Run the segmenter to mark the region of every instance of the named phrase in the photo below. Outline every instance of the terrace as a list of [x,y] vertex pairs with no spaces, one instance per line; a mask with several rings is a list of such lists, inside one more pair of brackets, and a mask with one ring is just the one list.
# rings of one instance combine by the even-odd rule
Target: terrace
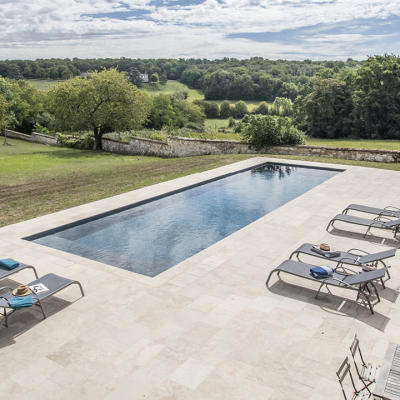
[[[334,296],[322,294],[319,300],[313,299],[318,287],[315,283],[283,275],[284,282],[273,280],[269,291],[264,285],[270,271],[288,257],[294,249],[304,242],[326,242],[337,248],[356,247],[372,251],[399,245],[390,234],[363,239],[361,234],[338,230],[329,233],[325,231],[328,220],[351,202],[380,206],[397,203],[400,196],[400,177],[398,172],[351,166],[341,173],[183,262],[153,278],[147,277],[27,241],[22,238],[33,234],[194,184],[267,161],[280,160],[256,157],[241,162],[166,182],[5,227],[0,229],[0,253],[37,267],[40,276],[52,272],[81,281],[86,293],[85,298],[79,298],[79,290],[71,288],[44,303],[50,317],[43,321],[40,312],[26,311],[14,316],[8,329],[2,327],[0,332],[1,364],[9,379],[3,381],[1,391],[14,398],[37,397],[44,399],[140,399],[279,399],[304,398],[312,400],[340,398],[341,392],[334,373],[346,355],[355,332],[366,345],[364,351],[369,361],[380,363],[389,342],[399,342],[400,310],[397,296],[400,280],[398,256],[392,262],[391,279],[381,293],[382,301],[376,305],[374,315],[365,307],[354,302],[354,294],[334,289]],[[31,273],[23,271],[13,278],[24,283],[33,279]],[[307,162],[283,160],[287,164],[311,165]],[[338,168],[334,165],[312,163],[316,166]]]

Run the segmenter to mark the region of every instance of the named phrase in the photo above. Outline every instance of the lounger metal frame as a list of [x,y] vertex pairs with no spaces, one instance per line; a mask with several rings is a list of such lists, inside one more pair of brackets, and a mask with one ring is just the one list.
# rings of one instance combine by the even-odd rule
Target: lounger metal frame
[[[53,290],[49,290],[49,293],[45,292],[43,294],[39,294],[32,293],[33,301],[33,305],[38,305],[43,315],[43,319],[46,319],[47,317],[42,304],[42,301],[54,295],[68,287],[75,284],[79,286],[81,293],[82,297],[85,295],[82,286],[80,282],[75,280],[70,280],[54,274],[48,274],[28,284],[28,286],[34,285],[42,282],[43,278],[60,278],[65,282],[58,288]],[[8,318],[16,312],[25,308],[17,308],[5,307],[4,303],[0,308],[3,308],[3,313],[0,313],[2,317],[0,320],[0,327],[3,323],[8,328]],[[1,287],[0,292],[7,289],[10,291],[7,293],[0,297],[0,298],[6,302],[8,302],[8,297],[12,295],[12,289],[8,287]],[[11,308],[11,311],[6,311]]]
[[24,263],[19,263],[19,265],[17,267],[10,270],[4,268],[0,268],[0,279],[3,279],[21,271],[25,269],[32,269],[35,275],[36,279],[38,279],[38,275],[36,269],[32,265],[22,264]]
[[[350,255],[353,255],[357,258],[345,257],[327,257],[320,254],[311,250],[307,251],[302,250],[302,246],[308,245],[312,246],[312,244],[305,243],[290,254],[289,260],[296,256],[297,260],[301,261],[299,257],[300,254],[304,254],[326,260],[327,261],[331,261],[336,263],[334,270],[336,270],[340,267],[345,271],[347,270],[353,273],[357,272],[347,268],[343,267],[343,264],[362,267],[365,262],[362,261],[362,258],[369,255],[374,255],[374,253],[370,253],[360,249],[356,248],[352,248],[346,251],[340,251],[340,253],[346,253]],[[390,266],[385,263],[382,258],[380,259],[375,259],[371,261],[368,260],[367,263],[370,263],[377,268],[380,262],[383,268],[387,268],[387,275],[389,280],[391,277],[389,271]],[[381,283],[384,289],[385,285],[383,279],[381,279]],[[394,250],[394,255],[385,258],[389,258],[394,256],[397,249],[392,249]],[[354,253],[358,252],[362,254]]]
[[359,273],[355,275],[359,277],[365,274],[370,274],[370,279],[361,281],[351,284],[350,284],[344,280],[350,275],[343,275],[343,280],[336,277],[338,275],[342,275],[336,273],[336,276],[332,276],[325,279],[317,279],[310,274],[308,275],[296,273],[294,265],[293,271],[281,269],[282,266],[289,262],[302,264],[302,267],[313,268],[315,265],[308,264],[291,260],[287,260],[276,268],[271,271],[267,279],[266,284],[267,288],[272,275],[276,272],[280,280],[280,273],[283,272],[288,274],[320,283],[320,286],[315,296],[317,299],[323,287],[325,286],[330,294],[329,286],[333,286],[348,289],[357,292],[356,302],[361,296],[366,300],[372,314],[374,315],[373,306],[369,297],[371,293],[369,286],[370,285],[375,293],[379,304],[380,300],[380,297],[377,289],[373,281],[374,280],[379,279],[386,274],[387,269],[383,268],[375,271]]
[[[366,238],[372,228],[374,228],[386,230],[393,231],[395,240],[397,235],[400,231],[400,222],[392,226],[388,225],[385,225],[385,223],[395,221],[392,219],[379,215],[373,219],[369,225],[352,221],[342,220],[336,217],[343,215],[348,215],[346,214],[339,214],[331,219],[326,229],[328,231],[331,226],[334,227],[334,221],[338,221],[355,225],[362,226],[366,226],[367,229],[363,237]],[[377,225],[377,223],[381,223],[381,225]],[[395,220],[400,219],[399,217]]]
[[388,217],[392,217],[399,218],[400,216],[400,208],[393,206],[390,205],[385,207],[381,209],[376,207],[362,206],[364,205],[355,204],[351,204],[345,208],[342,212],[342,214],[347,214],[349,210],[371,214],[379,215]]

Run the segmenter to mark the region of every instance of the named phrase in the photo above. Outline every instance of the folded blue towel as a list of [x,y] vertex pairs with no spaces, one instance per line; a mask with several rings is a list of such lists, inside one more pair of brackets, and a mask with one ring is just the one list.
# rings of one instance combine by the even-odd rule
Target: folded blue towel
[[0,266],[5,268],[11,270],[19,266],[19,263],[12,259],[0,259]]
[[327,278],[333,275],[333,270],[331,267],[323,266],[317,266],[319,267],[314,267],[310,268],[310,274],[316,278]]
[[20,308],[31,307],[33,304],[33,297],[30,295],[26,296],[15,296],[11,297],[8,301],[9,306],[12,308],[16,309]]

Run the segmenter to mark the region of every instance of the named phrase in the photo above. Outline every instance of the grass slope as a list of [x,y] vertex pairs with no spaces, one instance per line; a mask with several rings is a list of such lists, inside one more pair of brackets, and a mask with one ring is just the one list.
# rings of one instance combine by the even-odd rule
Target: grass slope
[[352,139],[354,140],[346,139],[338,139],[334,140],[332,139],[328,139],[308,138],[306,142],[307,145],[322,146],[332,147],[355,148],[367,149],[388,150],[400,151],[400,140],[360,140]]
[[191,89],[186,85],[175,80],[168,80],[165,85],[159,85],[157,89],[154,89],[150,84],[144,84],[142,88],[148,92],[153,95],[163,94],[167,94],[171,95],[178,92],[188,92],[188,100],[191,101],[200,100],[204,99],[204,95],[200,91],[193,89]]
[[10,139],[7,140],[13,146],[4,146],[0,144],[0,226],[6,225],[93,201],[182,176],[206,170],[247,158],[245,155],[208,156],[176,159],[165,159],[153,157],[128,156],[47,146]]
[[[155,157],[129,156],[48,146],[8,139],[11,146],[0,145],[0,226],[6,225],[93,201],[182,176],[203,171],[252,157],[252,155],[235,154],[231,155],[205,156],[171,159],[164,159]],[[272,157],[299,160],[304,160],[396,170],[400,171],[400,163],[387,164],[383,163],[351,161],[316,157],[266,155]]]
[[27,82],[28,82],[37,89],[45,91],[48,90],[59,82],[61,82],[61,80],[55,80],[37,79],[28,79]]

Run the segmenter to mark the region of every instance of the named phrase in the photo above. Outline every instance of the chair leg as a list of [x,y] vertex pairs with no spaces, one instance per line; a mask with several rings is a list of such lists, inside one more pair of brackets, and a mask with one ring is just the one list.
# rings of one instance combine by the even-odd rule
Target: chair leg
[[372,314],[374,314],[373,308],[368,295],[364,292],[360,291],[359,293],[363,295],[367,301],[369,307]]
[[317,299],[323,286],[324,286],[324,282],[323,284],[322,282],[315,296],[316,300]]
[[375,285],[371,282],[371,285],[373,288],[378,300],[379,303],[380,301],[380,297],[377,289]]
[[43,315],[43,318],[46,319],[46,315],[44,311],[43,307],[39,299],[37,299],[37,304],[40,308]]

